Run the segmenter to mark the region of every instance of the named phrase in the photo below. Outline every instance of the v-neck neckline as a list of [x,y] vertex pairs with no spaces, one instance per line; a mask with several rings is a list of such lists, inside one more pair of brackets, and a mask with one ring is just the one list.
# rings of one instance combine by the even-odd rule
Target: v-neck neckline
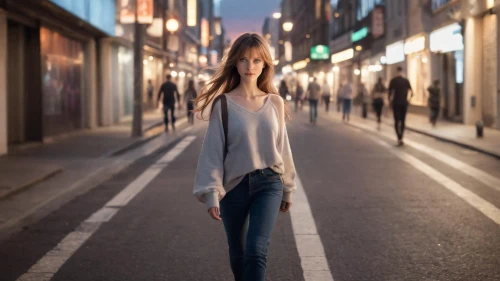
[[231,95],[225,94],[229,101],[242,110],[253,114],[258,114],[262,112],[266,108],[270,101],[270,94],[267,94],[266,101],[265,101],[263,106],[258,110],[256,111],[252,111],[248,109],[242,105],[235,101],[234,102],[233,98],[229,96]]

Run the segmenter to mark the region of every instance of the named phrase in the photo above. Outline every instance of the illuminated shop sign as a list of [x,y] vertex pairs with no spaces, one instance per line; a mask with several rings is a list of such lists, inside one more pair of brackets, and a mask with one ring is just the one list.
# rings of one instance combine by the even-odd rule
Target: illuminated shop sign
[[368,29],[367,27],[363,27],[363,28],[359,30],[352,33],[351,37],[351,41],[354,42],[358,41],[364,38],[368,35]]
[[354,54],[354,50],[351,48],[346,50],[345,50],[332,55],[331,58],[331,62],[335,64],[336,63],[337,63],[348,60],[353,58]]
[[405,60],[404,45],[403,41],[400,41],[387,46],[386,47],[386,64],[393,64],[404,61]]
[[201,21],[201,45],[204,47],[208,47],[210,42],[209,41],[210,32],[209,29],[209,22],[206,18],[202,18]]
[[306,67],[308,63],[306,60],[303,60],[299,61],[293,64],[292,67],[295,71],[296,70],[302,69]]
[[310,56],[311,59],[314,60],[327,60],[329,56],[329,47],[325,45],[319,45],[311,47]]
[[424,36],[420,36],[420,37],[414,39],[408,40],[406,40],[404,47],[404,53],[408,55],[414,53],[419,52],[425,49],[425,45],[426,41]]
[[197,1],[195,0],[188,0],[187,3],[187,26],[196,26],[197,22]]
[[457,23],[452,24],[434,31],[430,35],[430,50],[433,52],[439,52],[443,53],[462,50],[464,49],[463,37],[461,33],[461,26]]

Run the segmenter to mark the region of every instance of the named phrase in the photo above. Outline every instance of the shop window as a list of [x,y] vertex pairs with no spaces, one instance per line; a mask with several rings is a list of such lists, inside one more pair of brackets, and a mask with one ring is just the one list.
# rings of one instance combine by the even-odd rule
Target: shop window
[[82,106],[81,102],[82,82],[83,50],[81,42],[70,39],[46,28],[40,28],[42,71],[43,111],[44,119],[44,134],[45,136],[58,134],[77,129],[82,128]]

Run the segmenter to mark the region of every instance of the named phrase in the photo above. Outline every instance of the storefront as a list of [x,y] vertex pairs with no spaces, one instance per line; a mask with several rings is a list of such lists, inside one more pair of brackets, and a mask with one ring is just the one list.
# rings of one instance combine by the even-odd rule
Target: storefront
[[463,110],[464,90],[463,86],[464,80],[464,44],[461,24],[454,23],[438,29],[431,32],[429,37],[430,41],[430,51],[435,54],[432,59],[435,69],[433,78],[440,81],[443,104],[443,116],[449,120],[461,122],[463,119]]
[[427,106],[427,88],[431,85],[430,64],[430,52],[426,45],[428,41],[425,34],[420,34],[405,40],[404,49],[407,61],[407,77],[411,84],[414,96],[411,100],[411,104],[417,106]]
[[499,82],[500,74],[500,54],[499,50],[500,42],[500,22],[499,18],[500,10],[500,1],[484,0],[477,0],[467,4],[464,23],[464,37],[465,43],[464,54],[466,69],[465,67],[464,100],[464,122],[467,124],[474,124],[479,120],[483,121],[485,126],[500,129],[500,86]]
[[360,80],[364,85],[370,94],[373,88],[377,82],[379,78],[382,78],[384,84],[388,82],[385,80],[385,76],[383,72],[383,66],[380,61],[383,56],[385,56],[385,53],[381,53],[373,55],[369,58],[362,60],[361,64],[360,75]]
[[[13,146],[27,142],[42,142],[52,138],[84,128],[95,128],[98,124],[100,99],[98,87],[101,73],[97,63],[99,46],[96,38],[114,37],[115,27],[115,12],[116,2],[112,0],[93,1],[89,0],[80,0],[77,5],[71,1],[56,0],[46,1],[25,1],[24,5],[19,5],[17,0],[0,1],[5,8],[0,15],[0,40],[5,45],[3,49],[8,55],[4,62],[7,70],[5,88],[7,101],[5,113],[7,122],[7,145]],[[0,140],[0,154],[5,153],[5,146]],[[1,121],[5,116],[0,116]]]
[[331,61],[333,66],[332,71],[332,80],[333,96],[336,96],[340,87],[348,82],[354,82],[355,70],[356,70],[353,64],[354,51],[353,47],[348,49],[344,50],[331,55]]
[[386,46],[386,50],[385,57],[381,57],[381,63],[386,64],[386,76],[389,80],[396,76],[398,67],[402,67],[406,72],[405,62],[404,43],[405,42],[401,40]]
[[59,33],[44,27],[40,28],[40,45],[41,53],[43,116],[43,131],[44,137],[51,136],[79,129],[83,127],[82,116],[82,92],[84,60],[84,55],[82,42],[71,39]]
[[[163,62],[162,58],[152,54],[146,55],[145,54],[143,58],[143,78],[144,76],[143,85],[143,109],[150,110],[155,108],[155,104],[156,96],[161,86],[166,80],[163,74]],[[148,82],[151,81],[152,85],[152,92],[148,92]]]
[[134,76],[133,69],[134,71],[133,62],[133,50],[124,46],[116,45],[113,48],[113,68],[116,74],[113,78],[113,101],[114,105],[113,120],[115,124],[124,118],[133,114],[133,80]]

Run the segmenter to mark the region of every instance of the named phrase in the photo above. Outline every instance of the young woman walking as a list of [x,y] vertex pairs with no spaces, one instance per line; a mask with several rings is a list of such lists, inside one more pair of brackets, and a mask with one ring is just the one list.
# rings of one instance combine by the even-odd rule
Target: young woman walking
[[[202,115],[204,111],[213,102],[210,112],[209,122],[198,164],[193,194],[201,201],[205,203],[209,214],[212,218],[223,222],[229,247],[230,265],[236,281],[265,281],[267,250],[273,228],[279,212],[287,212],[291,206],[292,193],[295,189],[295,169],[285,124],[290,118],[290,111],[287,104],[279,95],[273,85],[273,63],[266,41],[259,35],[252,33],[245,33],[235,41],[214,76],[202,90],[195,103],[200,107],[194,110]],[[221,94],[227,99],[227,138],[225,134],[222,114],[224,110]]]

